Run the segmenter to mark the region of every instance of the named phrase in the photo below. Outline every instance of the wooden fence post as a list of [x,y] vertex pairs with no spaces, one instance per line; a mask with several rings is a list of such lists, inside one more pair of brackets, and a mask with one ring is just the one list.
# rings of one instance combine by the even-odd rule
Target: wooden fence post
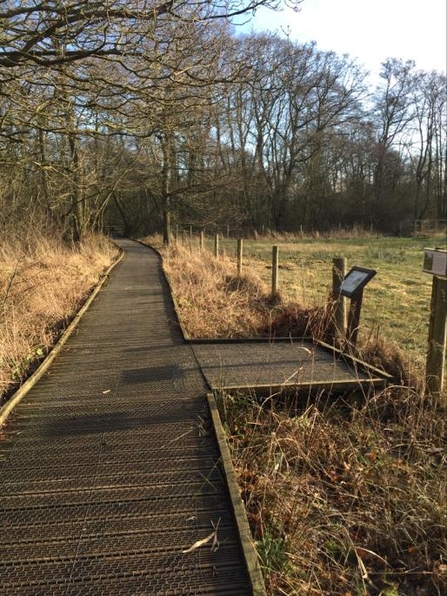
[[242,273],[242,266],[243,246],[243,239],[238,239],[237,242],[237,273],[238,277],[240,277]]
[[202,252],[204,249],[204,232],[202,231],[200,232],[199,241],[199,247]]
[[446,345],[447,325],[447,279],[442,279],[434,276],[433,281],[429,330],[428,349],[426,367],[426,383],[428,392],[433,395],[439,397],[443,390],[445,375]]
[[332,280],[332,298],[334,302],[334,314],[335,334],[336,338],[339,337],[342,339],[346,338],[347,313],[346,298],[340,294],[340,288],[347,271],[347,260],[343,257],[333,259]]
[[279,278],[278,280],[279,260],[279,251],[278,246],[274,245],[272,253],[272,295],[275,296],[278,292],[278,286]]
[[218,232],[215,236],[214,251],[214,255],[217,259],[219,255],[219,236]]

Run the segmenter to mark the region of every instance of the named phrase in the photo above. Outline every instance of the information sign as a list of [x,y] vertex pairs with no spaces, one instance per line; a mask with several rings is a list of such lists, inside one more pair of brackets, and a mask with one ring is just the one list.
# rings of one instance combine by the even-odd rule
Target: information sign
[[377,271],[356,266],[354,266],[347,274],[343,280],[340,289],[340,293],[344,296],[351,298],[355,298],[363,289],[370,280],[375,276]]
[[447,250],[437,248],[433,249],[427,248],[424,251],[424,255],[423,272],[429,273],[438,277],[447,278]]

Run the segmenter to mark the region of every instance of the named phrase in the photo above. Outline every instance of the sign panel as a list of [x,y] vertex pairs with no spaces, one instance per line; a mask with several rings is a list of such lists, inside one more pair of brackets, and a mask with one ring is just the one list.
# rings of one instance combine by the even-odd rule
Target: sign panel
[[425,248],[424,251],[424,255],[423,272],[429,273],[433,275],[438,277],[447,278],[447,250],[442,249],[438,248],[433,249]]
[[340,293],[344,296],[352,298],[359,294],[376,273],[377,271],[356,266],[348,272],[343,281],[340,288]]

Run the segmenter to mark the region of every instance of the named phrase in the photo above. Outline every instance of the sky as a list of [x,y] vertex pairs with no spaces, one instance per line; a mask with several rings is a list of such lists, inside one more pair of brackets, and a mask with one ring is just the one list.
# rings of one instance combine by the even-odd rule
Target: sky
[[346,53],[355,58],[370,71],[373,76],[378,74],[381,62],[389,57],[415,60],[418,69],[447,72],[447,29],[446,0],[303,0],[298,13],[289,8],[277,13],[267,9],[259,9],[253,21],[245,27],[257,31],[269,31],[287,32],[292,40],[302,43],[314,40],[320,50],[332,50],[340,54]]

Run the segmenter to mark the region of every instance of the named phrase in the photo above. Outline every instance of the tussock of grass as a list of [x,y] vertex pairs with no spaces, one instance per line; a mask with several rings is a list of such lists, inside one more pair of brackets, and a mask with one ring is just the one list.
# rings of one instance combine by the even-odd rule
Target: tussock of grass
[[259,334],[271,337],[308,337],[317,340],[326,340],[330,339],[331,327],[330,310],[329,303],[318,306],[306,308],[295,303],[282,302],[272,314],[268,326],[259,329]]
[[394,377],[395,381],[407,387],[411,387],[418,392],[422,393],[424,389],[423,377],[424,373],[421,360],[412,353],[407,353],[402,350],[393,342],[388,342],[383,338],[378,337],[374,338],[370,338],[362,343],[359,349],[355,349],[355,355],[365,362],[382,369]]
[[93,235],[85,237],[81,244],[69,247],[54,237],[34,232],[10,237],[0,245],[0,399],[21,382],[54,343],[59,332],[74,314],[93,286],[97,283],[100,274],[116,257],[116,248],[104,237]]
[[234,396],[226,398],[227,421],[234,461],[253,533],[265,572],[269,594],[368,595],[438,595],[447,593],[447,432],[445,415],[430,403],[410,394],[397,396],[389,391],[372,398],[359,410],[343,416],[338,408],[323,412],[315,404],[300,412],[282,409],[268,401],[261,407]]
[[208,252],[195,252],[184,246],[176,246],[163,251],[165,271],[173,288],[181,321],[189,336],[195,338],[218,337],[222,338],[251,336],[268,321],[273,307],[266,287],[257,277],[248,273],[239,279],[233,264],[225,257],[217,259]]

